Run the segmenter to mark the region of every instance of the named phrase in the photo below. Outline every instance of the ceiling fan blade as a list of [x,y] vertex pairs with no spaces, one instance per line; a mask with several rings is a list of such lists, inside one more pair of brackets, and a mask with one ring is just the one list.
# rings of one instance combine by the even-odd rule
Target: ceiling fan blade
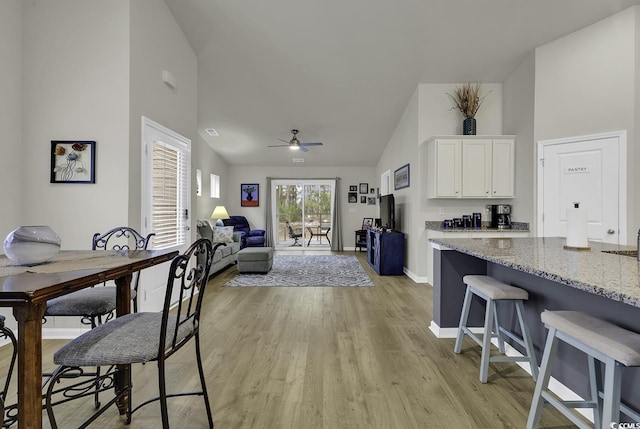
[[299,150],[301,152],[307,152],[310,150],[308,149],[303,145],[300,145]]
[[315,142],[311,143],[301,143],[301,146],[321,146],[324,144],[321,142]]
[[282,139],[278,138],[277,140],[287,143],[289,143],[289,141],[287,140]]
[[267,147],[286,147],[290,146],[289,144],[286,144],[282,145],[270,145]]

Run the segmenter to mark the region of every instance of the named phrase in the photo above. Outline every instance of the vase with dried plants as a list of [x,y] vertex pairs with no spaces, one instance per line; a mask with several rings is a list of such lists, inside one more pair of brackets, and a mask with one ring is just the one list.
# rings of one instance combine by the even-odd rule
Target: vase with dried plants
[[481,95],[481,84],[469,82],[455,88],[454,94],[446,93],[453,101],[455,105],[451,110],[456,109],[460,111],[464,116],[463,127],[463,135],[476,135],[476,123],[475,116],[480,107],[485,99],[486,95]]

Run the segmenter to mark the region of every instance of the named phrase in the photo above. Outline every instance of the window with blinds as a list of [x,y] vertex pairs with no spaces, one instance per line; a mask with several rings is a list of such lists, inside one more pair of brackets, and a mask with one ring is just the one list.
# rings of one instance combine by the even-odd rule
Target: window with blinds
[[188,216],[187,159],[188,153],[182,148],[159,141],[154,141],[152,145],[152,172],[151,207],[151,229],[155,234],[152,243],[152,248],[161,249],[184,245],[187,239]]

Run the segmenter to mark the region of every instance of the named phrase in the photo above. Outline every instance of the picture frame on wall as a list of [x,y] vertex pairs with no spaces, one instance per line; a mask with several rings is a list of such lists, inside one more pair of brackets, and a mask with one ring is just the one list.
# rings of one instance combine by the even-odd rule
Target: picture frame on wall
[[366,204],[367,200],[367,197],[365,196],[361,196],[360,202],[363,204]]
[[51,142],[50,155],[51,159],[50,170],[50,183],[95,183],[95,165],[96,141],[73,141],[53,140]]
[[350,185],[349,188],[349,192],[357,192],[358,190],[358,189],[357,185]]
[[241,207],[259,207],[259,184],[241,184]]
[[360,183],[359,186],[359,193],[362,194],[368,194],[369,190],[369,186],[368,183]]
[[357,203],[358,199],[357,198],[357,192],[349,192],[348,195],[348,203]]
[[376,205],[376,198],[374,197],[368,197],[367,200],[367,205]]
[[410,185],[410,164],[405,164],[405,165],[395,170],[394,175],[394,190],[397,190],[409,187]]

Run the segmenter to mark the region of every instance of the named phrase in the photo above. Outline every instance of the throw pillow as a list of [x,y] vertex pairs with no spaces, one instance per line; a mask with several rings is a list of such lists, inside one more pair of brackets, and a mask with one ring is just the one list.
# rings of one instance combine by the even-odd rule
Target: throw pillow
[[213,237],[212,242],[215,243],[233,243],[233,238],[234,226],[228,226],[226,227],[214,227],[213,233]]

